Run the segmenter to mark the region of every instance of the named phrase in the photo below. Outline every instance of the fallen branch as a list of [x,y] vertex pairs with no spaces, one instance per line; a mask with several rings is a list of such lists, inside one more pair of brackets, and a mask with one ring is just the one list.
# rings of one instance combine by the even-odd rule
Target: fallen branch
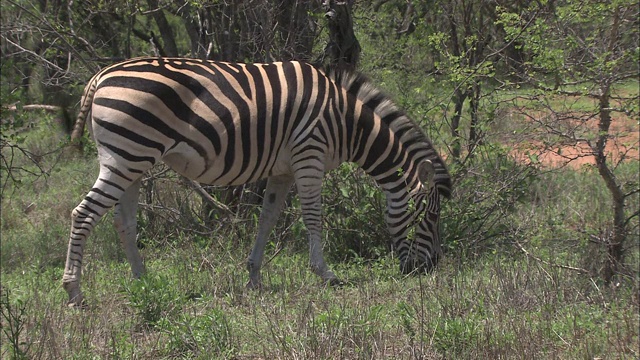
[[30,110],[43,110],[53,112],[61,111],[63,107],[53,105],[35,104],[31,104],[29,105],[24,105],[20,107],[16,106],[18,105],[13,105],[6,108],[7,111]]
[[532,254],[523,247],[518,241],[514,241],[518,248],[527,256],[533,259],[546,265],[551,266],[557,267],[568,270],[575,271],[582,274],[588,274],[591,273],[587,270],[582,268],[574,267],[566,265],[557,264],[546,261]]

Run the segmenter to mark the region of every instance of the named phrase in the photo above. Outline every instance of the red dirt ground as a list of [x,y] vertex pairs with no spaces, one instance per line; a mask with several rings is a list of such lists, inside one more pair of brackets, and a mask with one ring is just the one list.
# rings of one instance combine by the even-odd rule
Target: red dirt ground
[[[563,144],[556,143],[551,145],[540,140],[540,135],[546,134],[542,122],[535,122],[530,133],[521,141],[512,144],[514,148],[511,153],[516,159],[526,162],[530,162],[533,156],[543,167],[556,168],[567,166],[576,169],[595,164],[593,153],[587,140],[575,141],[568,141]],[[619,162],[640,161],[640,124],[637,119],[619,114],[613,114],[611,126],[609,132],[609,137],[605,150],[610,161],[614,164]],[[589,133],[593,139],[597,134],[597,119],[594,118],[577,127],[571,127],[572,131],[578,129],[582,134]],[[595,144],[595,140],[590,140],[591,144]]]

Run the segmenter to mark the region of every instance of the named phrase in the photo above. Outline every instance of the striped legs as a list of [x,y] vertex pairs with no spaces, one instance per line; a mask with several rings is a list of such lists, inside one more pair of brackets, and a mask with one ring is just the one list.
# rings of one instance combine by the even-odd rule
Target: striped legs
[[258,232],[256,242],[247,261],[247,266],[249,273],[249,281],[247,285],[248,288],[259,288],[261,284],[260,272],[266,243],[272,230],[280,216],[284,205],[286,197],[293,182],[293,177],[288,175],[270,177],[268,180],[259,221]]
[[295,171],[298,195],[300,200],[303,219],[308,232],[310,259],[310,266],[313,272],[322,278],[327,284],[336,285],[341,282],[329,268],[324,261],[321,237],[322,237],[322,211],[321,192],[323,172],[314,171],[314,174],[304,174],[310,172],[303,169],[299,171]]
[[[69,294],[69,306],[83,306],[83,298],[80,287],[83,251],[87,238],[95,226],[106,212],[122,199],[124,204],[118,205],[119,213],[116,217],[116,225],[130,262],[133,258],[132,266],[135,272],[141,272],[141,262],[135,244],[135,226],[131,227],[131,221],[135,222],[135,207],[131,205],[132,201],[137,202],[137,190],[139,186],[139,181],[131,180],[140,174],[113,172],[106,166],[101,166],[100,175],[94,186],[84,199],[71,213],[72,224],[63,281],[63,287]],[[136,194],[132,197],[133,190],[129,187],[134,187]],[[129,219],[133,213],[133,220]]]
[[[322,229],[322,211],[321,196],[322,174],[315,174],[311,176],[301,175],[304,171],[296,173],[295,179],[302,210],[303,219],[308,232],[309,240],[310,264],[311,269],[326,282],[333,285],[341,282],[328,267],[324,259],[321,239]],[[270,234],[282,211],[286,197],[294,178],[288,175],[269,177],[259,221],[258,234],[256,242],[247,261],[247,267],[249,271],[249,277],[248,288],[258,288],[261,284],[260,272],[266,243]]]
[[146,272],[136,243],[137,229],[137,224],[136,217],[141,180],[139,179],[127,188],[119,202],[115,205],[114,214],[114,224],[119,235],[121,243],[128,261],[131,267],[133,277],[138,278]]

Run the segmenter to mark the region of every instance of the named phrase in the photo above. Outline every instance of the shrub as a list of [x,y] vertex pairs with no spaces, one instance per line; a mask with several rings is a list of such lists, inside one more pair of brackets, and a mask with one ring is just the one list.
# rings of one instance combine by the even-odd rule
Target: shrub
[[176,356],[200,357],[204,358],[221,357],[225,358],[232,354],[234,350],[231,328],[229,321],[223,311],[218,309],[213,309],[201,314],[195,313],[191,314],[187,313],[181,313],[177,319],[164,318],[157,324],[157,328],[168,335],[167,349],[171,355]]
[[166,276],[150,274],[147,274],[136,280],[127,280],[123,286],[126,295],[130,305],[142,320],[144,325],[152,327],[156,326],[161,319],[170,315],[180,309],[184,301],[184,297],[177,293]]

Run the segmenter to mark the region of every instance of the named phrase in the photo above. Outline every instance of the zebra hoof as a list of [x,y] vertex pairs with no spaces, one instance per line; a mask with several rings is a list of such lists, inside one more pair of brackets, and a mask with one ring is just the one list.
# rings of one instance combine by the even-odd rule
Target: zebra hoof
[[262,283],[259,281],[255,281],[249,280],[245,286],[246,289],[251,290],[262,290]]
[[337,288],[343,287],[345,284],[345,282],[338,278],[333,278],[325,280],[325,284],[330,287]]
[[69,299],[67,303],[67,307],[72,308],[86,308],[86,304],[82,293],[79,287],[78,282],[63,282],[62,286],[68,294]]
[[89,308],[88,304],[87,303],[83,298],[80,294],[67,302],[67,307],[71,309],[85,310]]

